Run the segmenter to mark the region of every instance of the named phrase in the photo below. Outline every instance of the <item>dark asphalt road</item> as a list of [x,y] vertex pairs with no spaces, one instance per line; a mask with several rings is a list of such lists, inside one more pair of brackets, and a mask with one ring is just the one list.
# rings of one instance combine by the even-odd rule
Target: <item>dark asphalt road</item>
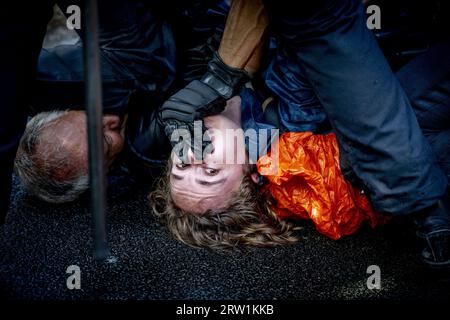
[[[0,228],[0,293],[10,299],[61,299],[65,300],[122,299],[265,299],[346,300],[351,299],[450,300],[450,283],[439,279],[423,269],[416,255],[420,247],[409,224],[403,221],[393,221],[386,227],[373,230],[367,227],[354,235],[335,242],[319,234],[310,223],[304,223],[303,241],[294,246],[271,249],[260,249],[229,253],[219,253],[201,249],[194,249],[177,242],[153,219],[149,212],[145,188],[128,186],[119,179],[115,179],[110,189],[108,216],[109,239],[113,254],[117,259],[117,263],[97,263],[92,260],[92,246],[88,203],[87,199],[68,205],[49,205],[30,197],[15,183],[11,208],[5,225]],[[81,269],[81,290],[68,290],[66,286],[66,267],[77,264]],[[381,269],[381,290],[369,290],[366,285],[368,275],[366,271],[369,265],[378,265]]]

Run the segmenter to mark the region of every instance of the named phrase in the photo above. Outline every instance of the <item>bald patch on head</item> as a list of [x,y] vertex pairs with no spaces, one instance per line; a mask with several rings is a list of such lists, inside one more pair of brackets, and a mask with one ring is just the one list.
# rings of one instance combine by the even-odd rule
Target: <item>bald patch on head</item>
[[[88,169],[87,129],[86,128],[86,117],[81,113],[68,113],[50,123],[44,128],[40,137],[36,152],[36,162],[37,166],[45,170],[49,174],[62,181],[70,180],[80,175],[80,173],[87,173]],[[59,165],[57,167],[53,164],[57,161]],[[51,162],[53,165],[46,165]]]

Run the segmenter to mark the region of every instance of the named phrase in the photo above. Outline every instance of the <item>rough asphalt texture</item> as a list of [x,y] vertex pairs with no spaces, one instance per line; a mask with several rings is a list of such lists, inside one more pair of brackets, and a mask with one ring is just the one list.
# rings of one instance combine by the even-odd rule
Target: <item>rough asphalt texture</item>
[[[422,267],[417,255],[421,245],[416,239],[410,224],[403,220],[391,222],[388,226],[373,230],[367,226],[356,234],[334,242],[318,233],[310,223],[305,222],[302,232],[304,240],[294,246],[269,249],[257,249],[223,253],[191,248],[176,241],[155,221],[148,209],[147,191],[145,187],[134,186],[121,176],[110,179],[107,214],[110,246],[117,263],[99,263],[92,260],[91,221],[88,198],[66,205],[50,205],[30,197],[18,184],[16,178],[12,198],[12,205],[5,225],[0,228],[0,293],[7,299],[119,300],[126,299],[241,299],[363,300],[372,299],[415,300],[450,300],[450,282],[429,272]],[[81,290],[68,290],[66,284],[67,277],[66,268],[71,265],[78,265],[81,269]],[[369,290],[366,284],[368,276],[367,269],[369,265],[378,265],[381,270],[381,290]]]
[[[312,224],[305,222],[301,235],[305,239],[294,246],[269,249],[259,249],[228,253],[218,253],[203,249],[194,249],[177,242],[154,220],[148,209],[147,188],[130,185],[127,179],[118,176],[111,178],[108,199],[108,239],[117,263],[99,263],[92,260],[91,220],[88,197],[69,205],[50,205],[30,197],[15,181],[11,208],[5,225],[0,227],[0,298],[27,300],[60,299],[64,300],[181,299],[248,299],[357,300],[380,299],[433,301],[450,299],[450,282],[440,274],[427,272],[421,265],[417,255],[421,247],[414,234],[412,226],[406,221],[392,221],[388,226],[373,230],[368,227],[349,237],[334,242],[318,233]],[[78,265],[81,270],[81,290],[68,290],[66,284],[67,277],[66,268],[71,265]],[[377,264],[381,270],[381,290],[367,289],[367,267]],[[47,37],[45,43],[48,47],[77,37],[67,35],[63,27]],[[57,23],[65,24],[60,13]]]

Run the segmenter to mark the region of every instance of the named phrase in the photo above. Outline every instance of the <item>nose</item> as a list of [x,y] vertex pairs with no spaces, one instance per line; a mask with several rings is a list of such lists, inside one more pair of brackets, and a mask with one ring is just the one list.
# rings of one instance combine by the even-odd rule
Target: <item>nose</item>
[[189,144],[183,143],[182,147],[176,152],[176,155],[180,161],[184,164],[194,164],[195,158],[194,154],[191,149]]
[[188,148],[187,158],[189,162],[189,164],[194,164],[195,160],[195,156],[191,148]]
[[105,115],[103,118],[103,124],[105,129],[115,130],[120,128],[121,122],[121,118],[115,115]]

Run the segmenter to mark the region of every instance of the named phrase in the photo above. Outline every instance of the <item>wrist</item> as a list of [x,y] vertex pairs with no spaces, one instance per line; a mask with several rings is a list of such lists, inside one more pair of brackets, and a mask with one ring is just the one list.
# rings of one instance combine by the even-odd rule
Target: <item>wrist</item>
[[249,80],[249,75],[244,69],[236,68],[231,67],[224,63],[217,52],[215,52],[213,58],[209,63],[207,72],[200,81],[212,88],[222,97],[227,100],[234,96],[234,95],[238,94],[243,85]]

